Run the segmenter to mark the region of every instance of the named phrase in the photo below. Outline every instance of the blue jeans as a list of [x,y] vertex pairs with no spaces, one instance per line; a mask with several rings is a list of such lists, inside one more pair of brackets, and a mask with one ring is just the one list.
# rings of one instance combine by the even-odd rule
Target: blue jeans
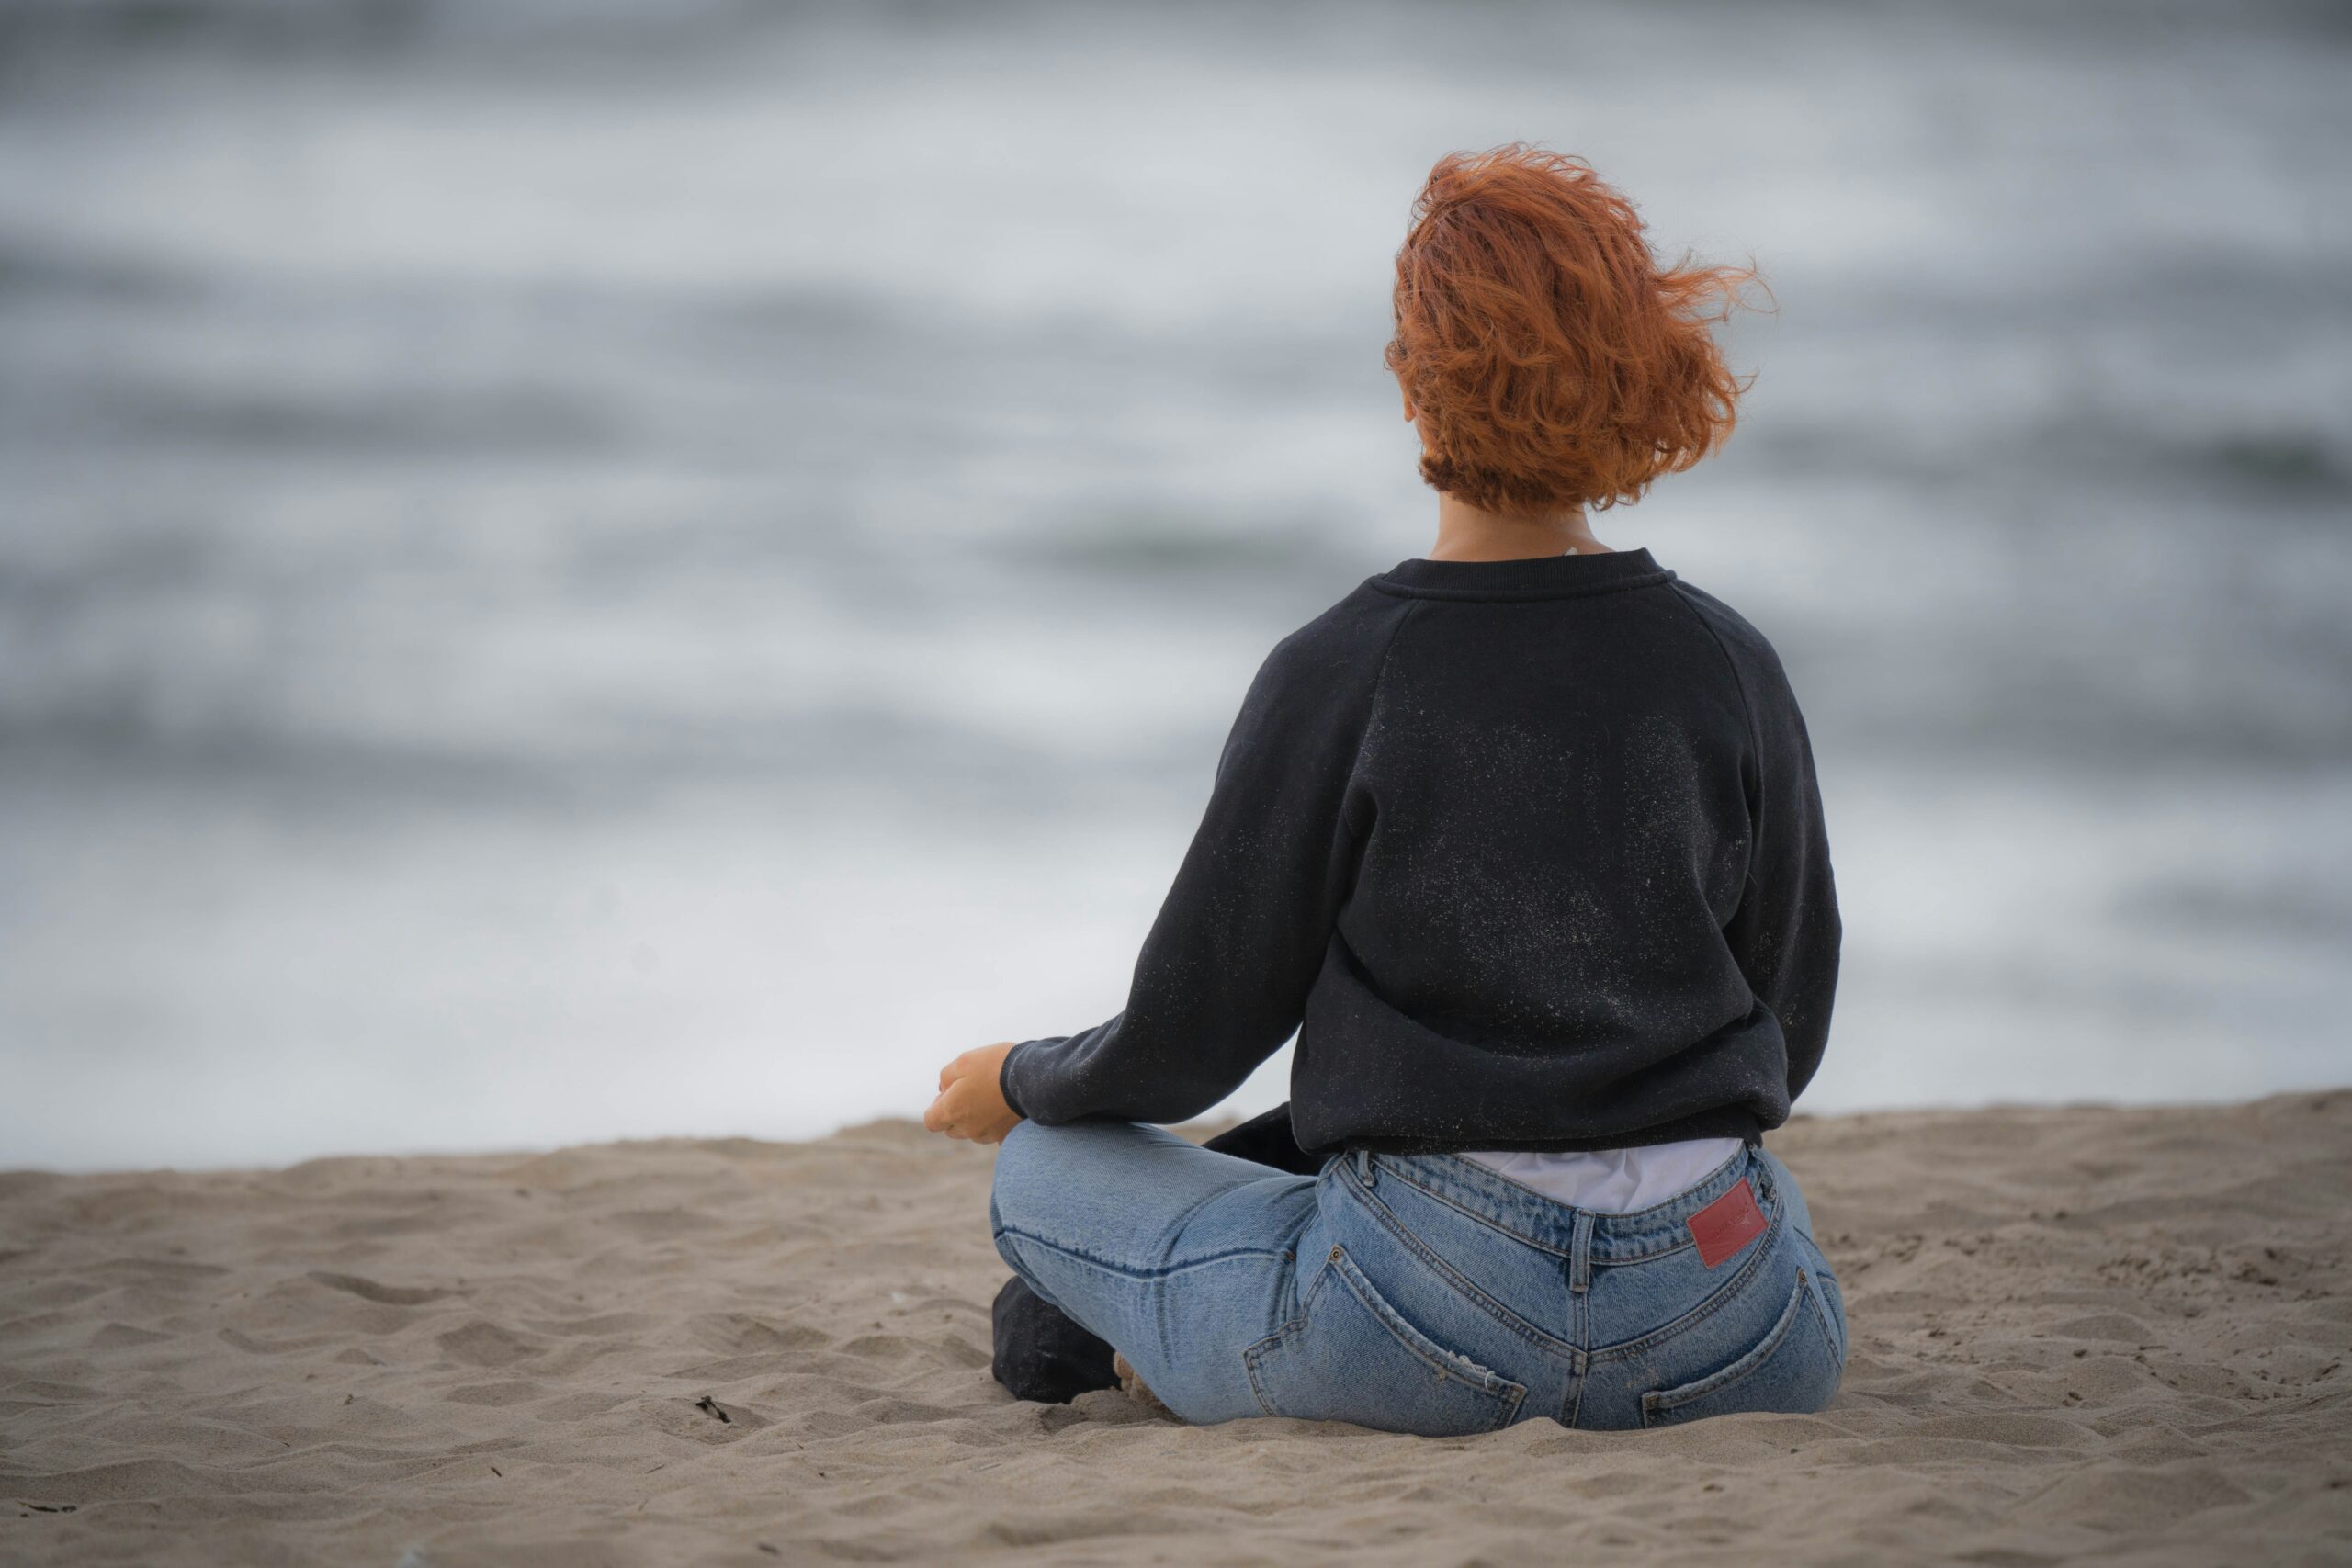
[[[1585,1429],[1655,1427],[1739,1411],[1814,1412],[1835,1394],[1847,1354],[1843,1299],[1792,1177],[1774,1156],[1747,1147],[1687,1193],[1638,1213],[1607,1214],[1570,1208],[1455,1156],[1342,1156],[1327,1160],[1318,1177],[1299,1177],[1199,1147],[1159,1127],[1101,1121],[1049,1128],[1023,1121],[997,1156],[990,1222],[1001,1256],[1040,1296],[1118,1348],[1175,1415],[1196,1424],[1265,1416],[1342,1420],[1389,1430],[1443,1436],[1484,1432],[1541,1415]],[[1763,1224],[1706,1261],[1691,1224],[1745,1206],[1744,1181]]]

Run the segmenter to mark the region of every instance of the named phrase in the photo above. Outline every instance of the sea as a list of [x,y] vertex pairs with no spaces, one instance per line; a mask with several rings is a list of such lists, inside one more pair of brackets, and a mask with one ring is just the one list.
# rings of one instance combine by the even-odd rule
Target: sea
[[[663,1136],[797,1138],[924,1109],[942,1063],[969,1046],[1074,1032],[1110,1017],[1204,803],[1227,726],[1266,649],[1366,577],[1429,548],[1436,512],[1383,358],[1396,245],[1438,155],[1521,140],[1580,154],[1638,203],[1659,254],[1755,265],[1763,285],[1722,331],[1750,387],[1727,448],[1594,525],[1741,608],[1780,648],[1813,731],[1845,917],[1845,969],[1827,1062],[1798,1110],[2234,1100],[2352,1079],[2352,15],[2343,5],[2044,3],[796,5],[723,0],[13,0],[0,10],[0,1168],[214,1167]],[[1285,1097],[1285,1050],[1225,1108],[1252,1112]]]

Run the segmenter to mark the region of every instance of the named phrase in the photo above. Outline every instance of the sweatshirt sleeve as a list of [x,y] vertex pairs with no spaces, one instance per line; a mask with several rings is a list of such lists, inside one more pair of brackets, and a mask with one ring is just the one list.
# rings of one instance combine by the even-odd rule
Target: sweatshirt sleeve
[[1758,750],[1749,879],[1739,908],[1724,934],[1751,990],[1775,1014],[1786,1043],[1788,1098],[1793,1101],[1815,1076],[1826,1051],[1838,971],[1842,931],[1820,793],[1806,727],[1776,654],[1751,628],[1744,628],[1754,640],[1743,660]]
[[1124,1010],[1083,1033],[1023,1042],[1005,1058],[1000,1083],[1013,1111],[1046,1125],[1098,1116],[1148,1122],[1179,1122],[1212,1108],[1295,1032],[1353,874],[1368,801],[1351,796],[1351,783],[1388,644],[1403,619],[1401,607],[1362,591],[1278,645],[1258,671],[1224,746],[1205,813],[1139,953]]

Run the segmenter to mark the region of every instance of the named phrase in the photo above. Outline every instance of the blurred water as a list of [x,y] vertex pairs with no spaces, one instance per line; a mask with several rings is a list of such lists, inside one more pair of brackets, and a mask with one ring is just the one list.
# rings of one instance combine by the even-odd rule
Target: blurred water
[[[2352,936],[2351,32],[2338,8],[2070,5],[1884,11],[1827,6],[837,7],[52,2],[0,21],[0,1164],[227,1163],[671,1133],[796,1135],[922,1105],[937,1063],[967,1045],[1079,1028],[1108,1015],[1198,811],[1230,712],[1266,646],[1369,574],[1424,548],[1433,511],[1379,356],[1404,209],[1437,152],[1523,137],[1584,153],[1641,201],[1660,248],[1760,263],[1779,306],[1733,330],[1738,360],[1761,371],[1728,452],[1600,526],[1738,604],[1781,645],[1815,728],[1848,918],[1848,967],[1831,1057],[1806,1107],[2235,1096],[2352,1078],[2339,993]],[[1281,1098],[1280,1057],[1238,1103]]]

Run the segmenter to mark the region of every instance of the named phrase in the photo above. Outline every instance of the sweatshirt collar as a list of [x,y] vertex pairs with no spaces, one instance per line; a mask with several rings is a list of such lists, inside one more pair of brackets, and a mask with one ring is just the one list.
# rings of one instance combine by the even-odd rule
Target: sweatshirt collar
[[1524,600],[1559,598],[1651,586],[1673,581],[1675,573],[1658,566],[1646,548],[1497,561],[1443,561],[1412,558],[1369,581],[1374,588],[1400,596],[1468,600]]

